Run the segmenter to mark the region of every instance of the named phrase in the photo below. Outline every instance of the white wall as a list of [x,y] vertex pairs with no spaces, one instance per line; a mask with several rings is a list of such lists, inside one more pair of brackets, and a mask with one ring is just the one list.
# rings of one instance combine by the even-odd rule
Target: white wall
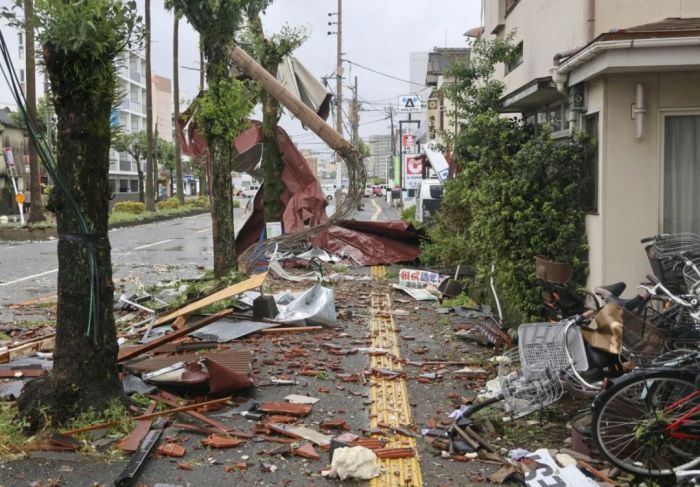
[[[603,256],[594,255],[591,264],[592,272],[590,284],[601,284],[592,281],[595,276],[601,276],[601,281],[610,282],[624,279],[628,284],[628,295],[636,293],[635,287],[651,270],[639,239],[661,233],[661,196],[663,167],[662,140],[662,116],[700,108],[700,72],[676,72],[609,76],[604,79],[604,107],[601,113],[601,122],[606,135],[602,141],[601,177],[605,186],[601,188],[602,200],[602,226],[596,227],[594,218],[589,223],[590,236],[601,239]],[[635,97],[635,87],[637,83],[644,83],[647,109],[643,138],[637,140],[634,136],[634,123],[630,115],[630,107]],[[591,92],[601,89],[599,84]]]

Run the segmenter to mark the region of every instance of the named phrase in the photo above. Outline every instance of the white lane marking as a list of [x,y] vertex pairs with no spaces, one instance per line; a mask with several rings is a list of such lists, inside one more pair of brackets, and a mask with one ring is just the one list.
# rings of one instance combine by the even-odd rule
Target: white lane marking
[[0,287],[3,287],[11,285],[17,283],[29,280],[47,275],[54,273],[58,271],[58,269],[55,269],[51,270],[36,274],[17,279],[8,282],[2,283],[0,283]]
[[211,229],[209,228],[203,228],[205,229],[198,230],[194,233],[202,233],[211,231]]
[[134,248],[134,250],[139,250],[158,245],[172,241],[174,239],[170,238],[172,239],[168,239],[153,243],[140,246]]
[[382,211],[382,208],[377,204],[375,199],[372,199],[371,201],[373,205],[376,209],[371,218],[372,221],[377,221],[378,218]]

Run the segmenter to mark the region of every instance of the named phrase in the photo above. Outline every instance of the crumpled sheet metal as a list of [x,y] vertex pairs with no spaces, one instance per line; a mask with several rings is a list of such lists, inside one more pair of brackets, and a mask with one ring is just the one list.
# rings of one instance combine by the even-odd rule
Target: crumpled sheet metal
[[281,306],[281,309],[275,320],[279,322],[312,325],[330,325],[336,323],[336,311],[334,301],[334,294],[332,289],[317,284],[304,292],[298,297],[286,306]]
[[[277,127],[277,140],[284,164],[282,175],[282,180],[284,188],[280,195],[280,199],[283,208],[282,223],[285,234],[297,233],[305,230],[307,226],[314,227],[327,221],[325,209],[328,203],[320,184],[311,167],[282,128]],[[262,232],[265,227],[264,208],[262,197],[263,191],[258,191],[254,199],[252,214],[240,230],[236,239],[236,247],[239,254],[255,243],[259,239]],[[237,137],[235,143],[240,158],[245,158],[248,151],[257,151],[262,140],[262,127],[258,123]]]
[[415,261],[420,255],[420,234],[409,223],[401,221],[375,222],[349,220],[340,222],[340,226],[333,226],[311,239],[312,243],[332,254],[339,254],[365,266]]

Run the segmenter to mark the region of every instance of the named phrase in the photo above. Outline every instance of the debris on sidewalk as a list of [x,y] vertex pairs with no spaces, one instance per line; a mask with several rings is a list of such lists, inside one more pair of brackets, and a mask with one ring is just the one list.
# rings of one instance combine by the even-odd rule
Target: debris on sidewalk
[[321,473],[326,476],[337,476],[342,482],[348,478],[360,480],[370,480],[380,475],[381,469],[378,463],[376,454],[370,449],[360,446],[342,447],[334,449],[330,470]]

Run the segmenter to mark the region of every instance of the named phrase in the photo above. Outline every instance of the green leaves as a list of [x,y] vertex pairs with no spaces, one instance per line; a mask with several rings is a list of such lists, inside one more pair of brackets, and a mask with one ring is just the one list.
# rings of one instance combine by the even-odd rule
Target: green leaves
[[248,116],[252,111],[254,104],[254,97],[252,93],[244,83],[235,79],[223,80],[209,86],[208,90],[196,100],[196,113],[195,117],[198,127],[201,127],[207,138],[214,137],[225,138],[232,141],[246,125]]
[[491,263],[496,262],[496,285],[510,323],[517,323],[539,316],[542,307],[540,292],[534,281],[534,256],[541,255],[572,264],[574,268],[573,286],[585,285],[588,249],[585,232],[586,184],[584,169],[591,149],[589,142],[581,136],[560,140],[552,140],[547,130],[542,128],[537,136],[534,129],[519,120],[504,118],[498,111],[503,85],[491,79],[495,64],[507,59],[512,51],[504,41],[478,41],[472,54],[472,65],[455,71],[457,82],[450,94],[464,123],[453,141],[455,158],[462,172],[446,183],[442,205],[434,226],[427,230],[432,242],[423,246],[422,261],[438,264],[467,263],[475,268],[483,289],[487,289]]

